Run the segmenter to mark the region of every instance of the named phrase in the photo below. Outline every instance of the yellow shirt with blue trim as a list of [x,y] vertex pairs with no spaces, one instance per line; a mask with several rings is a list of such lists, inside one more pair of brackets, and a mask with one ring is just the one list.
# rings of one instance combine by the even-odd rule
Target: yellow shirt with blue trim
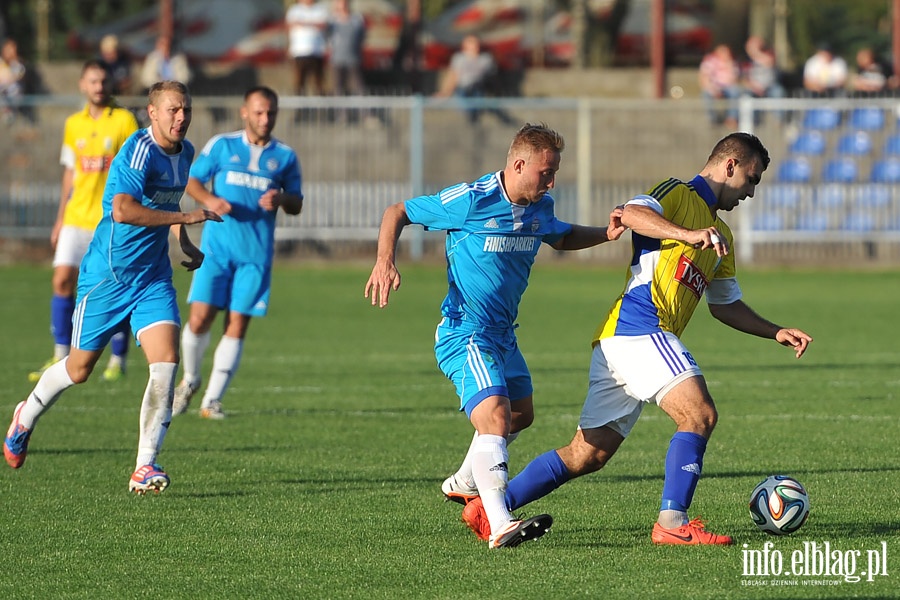
[[102,199],[111,162],[128,137],[138,129],[137,119],[129,110],[115,105],[104,109],[100,117],[95,119],[90,115],[88,107],[68,117],[65,123],[60,162],[63,166],[73,170],[73,184],[72,191],[64,212],[63,224],[93,231],[102,217]]
[[715,196],[703,178],[698,175],[690,183],[668,178],[644,194],[636,197],[630,202],[652,207],[673,223],[692,230],[715,226],[728,244],[729,253],[720,259],[713,248],[703,250],[677,240],[651,238],[632,232],[633,257],[627,273],[625,289],[615,302],[604,321],[596,328],[593,343],[614,336],[646,335],[664,331],[681,336],[701,299],[712,285],[717,291],[717,303],[729,303],[740,299],[740,290],[736,283],[733,236],[731,229],[717,216],[713,216],[710,208],[716,201]]

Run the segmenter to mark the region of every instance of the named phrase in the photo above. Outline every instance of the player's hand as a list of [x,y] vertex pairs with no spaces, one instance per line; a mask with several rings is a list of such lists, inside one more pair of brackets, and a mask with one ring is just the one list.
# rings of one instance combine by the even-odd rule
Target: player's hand
[[622,223],[623,206],[616,206],[610,214],[609,220],[609,224],[607,228],[607,237],[608,241],[614,241],[620,238],[621,236],[627,229]]
[[390,291],[399,289],[401,282],[401,276],[393,262],[387,262],[385,263],[377,262],[366,284],[364,294],[365,298],[371,298],[371,304],[380,308],[387,306],[389,299]]
[[206,208],[199,208],[185,214],[186,219],[184,224],[188,225],[197,224],[208,221],[222,222],[222,218],[218,213]]
[[221,216],[222,215],[230,214],[232,210],[232,205],[225,199],[218,197],[214,197],[214,198],[206,201],[205,206],[207,209]]
[[260,197],[258,203],[260,207],[267,211],[275,211],[280,205],[278,195],[278,191],[275,189],[269,189]]
[[813,340],[813,338],[801,330],[792,328],[785,328],[778,331],[775,338],[777,342],[787,347],[791,347],[795,350],[796,358],[800,358],[805,352],[808,346]]
[[57,245],[62,226],[62,220],[57,220],[54,225],[51,232],[50,241],[51,247],[55,252]]
[[692,245],[696,248],[705,249],[711,248],[715,249],[717,256],[722,257],[729,253],[729,249],[724,236],[714,226],[709,228],[696,230],[691,231],[686,242]]

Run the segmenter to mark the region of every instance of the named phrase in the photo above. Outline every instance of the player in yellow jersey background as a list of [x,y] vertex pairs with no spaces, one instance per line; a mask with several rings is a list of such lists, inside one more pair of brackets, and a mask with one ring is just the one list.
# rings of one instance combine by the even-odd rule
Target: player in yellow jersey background
[[[599,470],[613,456],[636,422],[645,403],[657,403],[677,426],[667,453],[661,505],[658,520],[651,530],[651,540],[658,544],[731,544],[731,537],[708,532],[700,521],[687,515],[701,471],[707,443],[719,416],[699,366],[679,338],[704,294],[713,317],[739,331],[774,340],[793,349],[799,359],[813,339],[801,330],[779,326],[761,317],[745,304],[736,278],[732,232],[719,216],[753,195],[769,162],[769,153],[755,135],[734,132],[717,143],[700,173],[688,182],[669,179],[624,204],[621,222],[632,231],[633,255],[624,289],[595,333],[588,390],[576,434],[568,446],[539,455],[508,483],[506,501],[511,511],[545,495],[571,479]],[[479,536],[484,533],[482,504],[475,499],[464,508],[463,519]]]
[[[59,209],[50,240],[54,249],[51,310],[51,331],[55,342],[53,357],[40,369],[29,374],[29,380],[37,381],[44,369],[68,355],[70,349],[76,285],[79,266],[102,214],[102,197],[111,161],[125,141],[139,127],[136,118],[130,111],[117,105],[111,95],[111,79],[100,62],[92,60],[83,65],[79,85],[80,91],[86,99],[86,107],[66,119],[60,161],[63,168]],[[113,337],[110,361],[104,373],[104,380],[117,380],[124,372],[124,361],[128,346],[128,333],[124,330]]]

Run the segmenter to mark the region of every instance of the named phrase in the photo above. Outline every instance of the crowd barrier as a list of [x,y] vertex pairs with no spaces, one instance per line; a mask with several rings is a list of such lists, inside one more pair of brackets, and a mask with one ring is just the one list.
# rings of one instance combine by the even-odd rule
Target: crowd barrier
[[[382,212],[389,204],[502,169],[511,137],[523,122],[544,122],[561,132],[568,141],[554,193],[560,218],[587,224],[604,224],[611,209],[669,176],[687,180],[699,171],[714,143],[729,131],[709,117],[705,106],[697,99],[639,100],[530,98],[462,100],[415,97],[310,98],[282,96],[276,136],[297,150],[303,169],[305,205],[300,217],[279,216],[277,234],[278,240],[310,241],[335,247],[351,242],[375,242]],[[900,132],[896,98],[766,99],[743,98],[739,101],[740,129],[757,133],[769,149],[773,161],[755,195],[732,214],[723,215],[737,235],[737,257],[741,261],[893,260],[900,252]],[[55,219],[59,193],[59,148],[64,118],[80,106],[77,96],[26,97],[27,110],[5,129],[0,156],[0,238],[46,240]],[[194,98],[194,120],[188,137],[199,150],[213,134],[240,128],[238,97]],[[433,239],[415,232],[403,236],[417,255]],[[620,248],[587,253],[588,257],[619,259],[629,251],[624,243]],[[146,122],[141,98],[126,98],[121,100]]]

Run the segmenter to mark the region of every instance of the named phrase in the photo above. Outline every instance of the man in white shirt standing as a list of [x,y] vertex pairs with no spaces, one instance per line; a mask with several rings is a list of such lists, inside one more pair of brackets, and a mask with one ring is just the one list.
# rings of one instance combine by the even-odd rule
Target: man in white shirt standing
[[307,80],[311,83],[313,95],[324,95],[324,68],[326,45],[326,31],[329,20],[329,13],[326,4],[313,0],[299,0],[287,10],[285,22],[287,26],[289,43],[288,52],[294,62],[296,78],[295,82],[297,95],[303,95],[306,88]]

